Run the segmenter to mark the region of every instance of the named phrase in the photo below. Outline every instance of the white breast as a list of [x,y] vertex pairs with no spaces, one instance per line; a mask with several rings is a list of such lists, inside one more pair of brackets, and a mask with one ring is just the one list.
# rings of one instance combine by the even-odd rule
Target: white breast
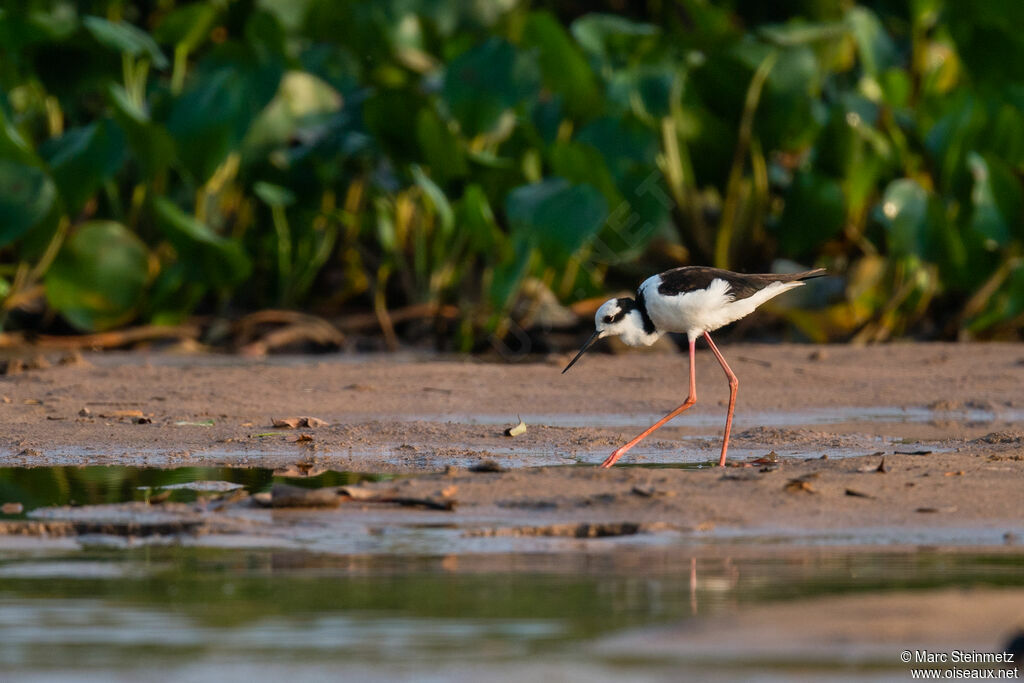
[[742,318],[754,311],[759,305],[789,289],[804,284],[800,281],[787,283],[775,282],[749,297],[734,301],[727,281],[714,279],[707,288],[674,295],[664,295],[659,292],[660,276],[653,276],[640,285],[649,315],[659,329],[668,332],[686,333],[692,339]]

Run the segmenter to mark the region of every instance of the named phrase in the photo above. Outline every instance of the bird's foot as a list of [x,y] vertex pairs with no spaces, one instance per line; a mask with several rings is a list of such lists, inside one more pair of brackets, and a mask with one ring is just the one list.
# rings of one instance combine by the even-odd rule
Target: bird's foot
[[601,463],[600,468],[609,468],[614,465],[621,456],[625,453],[625,449],[619,448],[614,451],[608,458]]

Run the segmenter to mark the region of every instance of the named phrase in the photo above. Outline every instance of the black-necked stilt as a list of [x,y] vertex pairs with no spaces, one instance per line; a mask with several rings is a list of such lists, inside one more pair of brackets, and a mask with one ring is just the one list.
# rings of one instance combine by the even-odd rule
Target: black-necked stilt
[[825,275],[824,268],[789,274],[742,274],[710,267],[686,266],[667,271],[649,278],[640,285],[636,299],[626,297],[608,300],[597,311],[595,317],[596,330],[562,372],[568,371],[591,345],[602,337],[617,335],[629,346],[651,345],[662,335],[669,332],[686,333],[689,341],[689,394],[681,405],[633,439],[613,452],[600,466],[609,468],[624,454],[648,435],[696,403],[695,368],[695,342],[702,334],[728,377],[730,397],[719,466],[725,465],[738,384],[737,378],[710,337],[709,332],[742,318],[754,311],[759,305],[789,289],[803,285],[804,280]]

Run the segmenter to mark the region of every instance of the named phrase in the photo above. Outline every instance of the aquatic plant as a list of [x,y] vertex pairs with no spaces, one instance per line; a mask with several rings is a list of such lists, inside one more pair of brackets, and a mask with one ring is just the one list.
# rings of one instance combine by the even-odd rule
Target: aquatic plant
[[469,349],[507,334],[522,298],[543,289],[566,304],[634,284],[651,271],[686,262],[753,271],[768,269],[777,258],[830,267],[843,281],[781,314],[811,339],[881,340],[908,333],[942,338],[1019,336],[1023,321],[1024,40],[1015,29],[1024,11],[1018,2],[873,4],[808,3],[795,15],[747,1],[715,4],[694,0],[632,4],[628,16],[548,2],[459,3],[400,0],[365,2],[163,2],[31,0],[0,10],[0,284],[6,328],[106,330],[138,322],[177,323],[200,311],[222,314],[271,306],[300,307],[331,317],[372,309],[391,344],[398,338],[388,311],[416,305],[444,346]]

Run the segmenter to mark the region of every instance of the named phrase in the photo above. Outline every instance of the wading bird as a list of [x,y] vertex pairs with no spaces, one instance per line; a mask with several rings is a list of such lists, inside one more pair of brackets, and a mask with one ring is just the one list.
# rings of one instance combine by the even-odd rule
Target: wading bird
[[798,273],[782,274],[743,274],[709,267],[687,266],[670,270],[647,279],[639,287],[636,299],[626,297],[608,300],[597,311],[595,317],[596,330],[562,372],[567,372],[595,342],[603,337],[618,335],[627,346],[649,346],[667,332],[686,333],[689,341],[689,394],[681,405],[633,439],[613,452],[600,466],[607,469],[644,438],[696,403],[695,364],[695,344],[698,337],[703,336],[725,372],[730,388],[730,396],[719,465],[725,466],[738,385],[738,380],[708,333],[746,316],[766,301],[790,289],[803,285],[803,281],[825,275],[823,268]]

